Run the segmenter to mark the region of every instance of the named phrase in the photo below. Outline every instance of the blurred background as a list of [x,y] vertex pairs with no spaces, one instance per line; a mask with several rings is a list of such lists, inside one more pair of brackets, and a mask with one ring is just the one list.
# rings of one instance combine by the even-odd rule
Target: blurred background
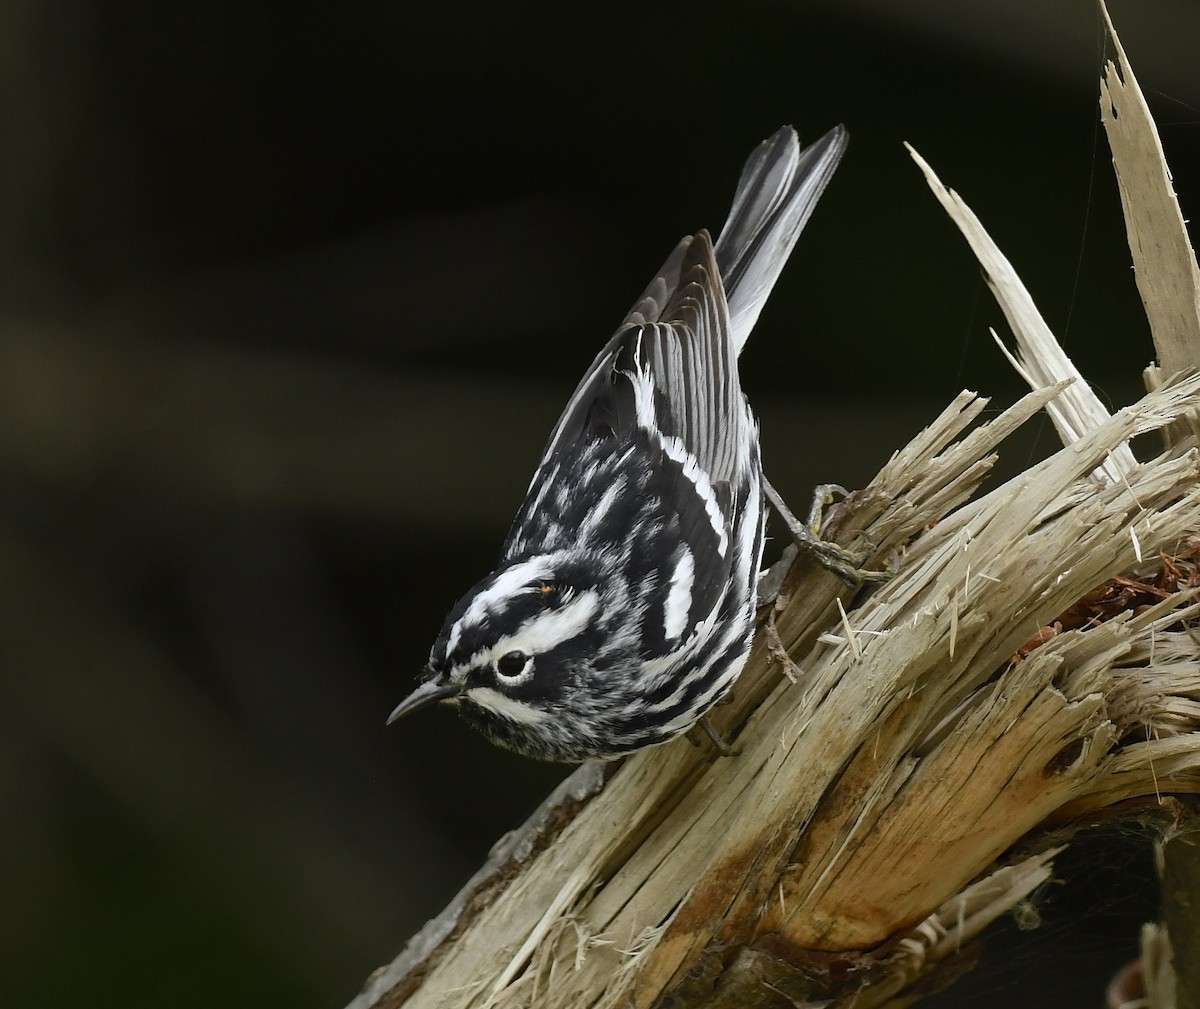
[[[1106,47],[1092,0],[753,1],[629,5],[455,2],[320,4],[0,0],[0,1005],[340,1007],[471,874],[500,833],[520,823],[567,768],[534,764],[491,748],[447,712],[431,711],[386,731],[383,718],[413,684],[447,608],[491,566],[550,428],[583,369],[682,234],[721,225],[744,156],[783,122],[810,138],[845,121],[852,145],[743,357],[743,382],[762,419],[767,469],[784,494],[801,503],[819,480],[860,486],[962,386],[1011,402],[1020,389],[986,332],[1004,325],[970,255],[900,145],[910,140],[983,219],[1083,371],[1115,406],[1133,400],[1152,350],[1132,276],[1095,94]],[[1039,898],[1041,931],[1004,924],[960,1002],[1094,1007],[1155,905],[1146,837],[1106,833],[1081,842],[1059,868],[1068,883]],[[1157,118],[1186,213],[1200,205],[1200,8],[1183,0],[1112,0],[1113,16]],[[1004,457],[1009,473],[1054,444],[1045,426]]]

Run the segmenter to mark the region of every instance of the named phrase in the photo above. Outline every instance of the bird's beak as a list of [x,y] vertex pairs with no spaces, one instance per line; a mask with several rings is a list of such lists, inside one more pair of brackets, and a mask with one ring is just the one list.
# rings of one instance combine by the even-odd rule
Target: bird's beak
[[392,711],[387,720],[386,724],[390,725],[408,713],[436,702],[454,697],[463,693],[463,687],[452,683],[447,683],[433,678],[421,684]]

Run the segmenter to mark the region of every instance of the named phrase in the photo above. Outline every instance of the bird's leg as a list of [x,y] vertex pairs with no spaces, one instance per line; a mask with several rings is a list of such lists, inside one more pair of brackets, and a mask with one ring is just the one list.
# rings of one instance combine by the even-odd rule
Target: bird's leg
[[799,549],[807,553],[850,586],[856,588],[865,582],[882,582],[890,578],[892,573],[888,571],[865,570],[860,566],[864,557],[821,537],[821,530],[824,508],[833,501],[835,493],[845,497],[848,491],[836,484],[821,484],[815,490],[806,525],[797,518],[764,475],[763,486],[767,499],[788,528]]
[[734,756],[740,753],[740,749],[728,743],[719,735],[706,716],[702,716],[686,733],[686,736],[693,746],[701,746],[698,729],[704,733],[721,756],[728,757]]

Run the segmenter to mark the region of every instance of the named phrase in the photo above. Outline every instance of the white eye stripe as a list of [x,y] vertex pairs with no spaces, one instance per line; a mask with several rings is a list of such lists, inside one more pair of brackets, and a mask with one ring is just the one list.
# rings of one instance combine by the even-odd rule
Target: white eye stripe
[[520,651],[533,656],[546,653],[580,633],[589,623],[598,606],[599,596],[593,589],[581,593],[558,609],[542,612],[527,620],[516,633],[497,642],[491,650],[492,654],[499,656],[511,651]]
[[480,623],[491,609],[497,608],[521,589],[531,583],[550,579],[561,554],[545,554],[536,556],[511,568],[500,575],[492,585],[475,596],[463,614],[453,626],[447,643],[446,654],[450,655],[455,651],[464,629]]
[[552,713],[515,700],[492,688],[486,687],[479,687],[469,690],[465,696],[479,706],[517,723],[532,725],[544,723],[552,717]]
[[451,678],[461,677],[469,670],[484,665],[490,665],[508,652],[519,651],[534,658],[551,650],[574,637],[587,627],[599,605],[599,594],[594,590],[586,590],[558,609],[542,612],[529,619],[513,634],[500,639],[492,647],[481,650],[453,668],[450,673]]

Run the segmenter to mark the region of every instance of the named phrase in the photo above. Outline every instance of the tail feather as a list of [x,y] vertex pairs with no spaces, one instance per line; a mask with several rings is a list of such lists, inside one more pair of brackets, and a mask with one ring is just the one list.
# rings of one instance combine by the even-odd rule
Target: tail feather
[[844,153],[849,135],[841,125],[803,149],[793,128],[785,126],[761,144],[748,159],[739,180],[732,208],[714,248],[728,302],[731,333],[736,351],[740,353],[803,228]]

